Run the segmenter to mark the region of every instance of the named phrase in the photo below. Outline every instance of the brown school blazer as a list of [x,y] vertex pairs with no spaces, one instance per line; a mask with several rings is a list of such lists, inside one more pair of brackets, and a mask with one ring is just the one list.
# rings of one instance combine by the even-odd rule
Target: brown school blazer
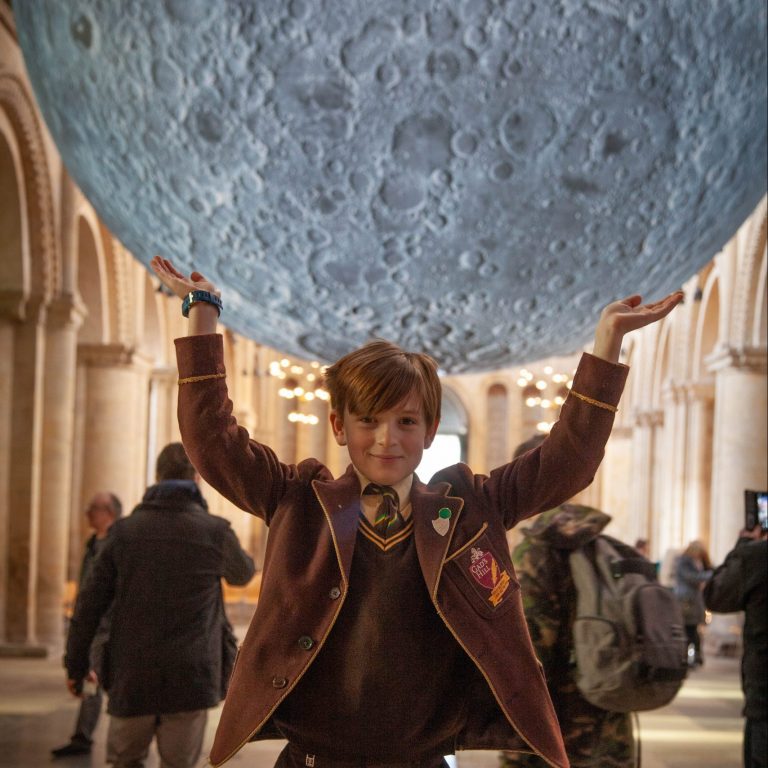
[[[277,707],[290,693],[324,645],[346,597],[360,511],[360,487],[352,468],[335,481],[327,468],[313,458],[292,466],[281,463],[272,450],[250,439],[247,431],[236,424],[225,384],[222,336],[209,335],[176,339],[180,383],[179,416],[181,435],[189,457],[204,479],[236,505],[264,519],[270,527],[259,603],[238,656],[210,756],[214,767],[226,762],[252,738],[280,738],[269,722]],[[571,395],[563,405],[560,420],[541,447],[486,475],[475,475],[462,463],[439,472],[428,487],[414,478],[411,497],[415,545],[425,584],[437,613],[483,676],[468,695],[468,723],[456,741],[456,749],[518,749],[537,752],[554,767],[569,766],[556,716],[526,627],[519,588],[510,559],[505,532],[521,520],[562,503],[590,483],[599,464],[613,421],[612,412]],[[573,382],[573,390],[603,403],[617,404],[628,369],[585,354]],[[469,571],[478,552],[495,560],[493,582],[480,583]],[[441,535],[434,523],[443,507],[450,510],[448,530]]]

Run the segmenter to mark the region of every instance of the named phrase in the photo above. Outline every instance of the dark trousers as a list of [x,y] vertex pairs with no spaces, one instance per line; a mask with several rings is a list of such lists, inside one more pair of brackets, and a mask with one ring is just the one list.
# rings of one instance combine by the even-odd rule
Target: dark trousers
[[86,696],[82,699],[79,710],[78,718],[76,722],[75,731],[71,738],[72,743],[81,743],[87,745],[92,744],[92,735],[95,730],[100,716],[102,705],[103,695],[101,687],[98,687],[95,694]]
[[685,627],[686,634],[689,645],[693,645],[694,655],[693,662],[697,664],[703,663],[703,659],[701,651],[701,638],[697,624],[686,624]]
[[762,719],[747,718],[745,722],[744,741],[744,751],[743,756],[744,764],[744,768],[768,768],[768,720]]
[[274,768],[447,768],[448,764],[442,757],[429,758],[419,761],[388,763],[363,759],[357,760],[340,760],[330,757],[326,757],[309,753],[297,746],[289,743],[279,755]]

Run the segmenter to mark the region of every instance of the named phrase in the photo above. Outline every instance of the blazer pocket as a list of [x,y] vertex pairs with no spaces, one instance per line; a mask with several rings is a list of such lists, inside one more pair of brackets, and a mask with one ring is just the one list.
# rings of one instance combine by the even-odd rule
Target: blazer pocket
[[521,588],[512,574],[511,568],[503,560],[485,532],[485,527],[448,558],[445,569],[447,575],[480,616],[492,618],[507,612],[515,604],[510,598]]

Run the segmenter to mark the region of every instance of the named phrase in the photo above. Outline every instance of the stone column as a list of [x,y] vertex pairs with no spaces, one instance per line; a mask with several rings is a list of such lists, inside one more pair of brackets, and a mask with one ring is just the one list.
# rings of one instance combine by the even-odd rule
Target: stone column
[[710,541],[710,515],[712,472],[712,456],[714,389],[714,382],[688,383],[685,388],[688,409],[687,460],[685,475],[685,510],[683,536],[685,542],[695,539]]
[[78,350],[79,360],[85,380],[81,505],[83,509],[94,493],[104,490],[116,493],[120,497],[126,513],[139,501],[146,487],[148,465],[155,457],[147,457],[150,362],[132,350],[118,344],[110,345],[81,345]]
[[685,505],[684,489],[685,485],[686,447],[686,428],[687,420],[685,388],[671,383],[663,392],[664,415],[663,442],[661,447],[662,461],[658,477],[662,494],[661,503],[656,510],[665,531],[664,539],[667,546],[678,547],[683,544],[683,524]]
[[304,414],[314,416],[318,419],[318,424],[308,424],[298,423],[297,428],[297,443],[296,454],[298,461],[311,457],[315,458],[324,463],[326,459],[326,431],[328,423],[328,409],[325,401],[316,398],[310,401],[296,404],[296,409]]
[[74,409],[76,366],[77,332],[83,318],[83,308],[70,296],[61,296],[48,306],[46,324],[45,373],[43,388],[43,442],[40,499],[40,530],[38,544],[37,603],[37,634],[40,641],[54,647],[61,646],[63,637],[63,617],[62,610],[67,569],[68,539],[72,473],[72,448],[74,432]]
[[766,401],[766,349],[739,350],[727,348],[715,351],[706,361],[709,370],[715,374],[715,396],[713,450],[713,465],[710,554],[715,562],[720,562],[732,547],[744,522],[744,489],[765,490],[768,486],[767,435],[768,409]]
[[7,565],[5,620],[5,637],[11,649],[23,654],[30,653],[44,655],[45,648],[37,646],[36,603],[39,524],[43,381],[43,365],[45,350],[45,307],[39,301],[26,303],[23,318],[14,326],[11,356],[12,370],[10,423],[7,434],[10,439],[8,458],[12,463],[7,482]]
[[632,470],[630,478],[630,517],[639,536],[649,540],[650,550],[654,557],[661,557],[664,544],[657,529],[654,513],[656,506],[656,474],[655,447],[658,441],[657,437],[663,422],[663,412],[659,410],[637,411],[634,415],[635,425],[632,431]]
[[338,477],[343,474],[350,462],[350,458],[346,447],[342,447],[337,444],[331,428],[328,418],[326,422],[327,425],[324,432],[325,438],[325,447],[326,464],[334,476]]
[[[630,544],[638,537],[636,521],[629,506],[628,491],[633,472],[632,461],[632,443],[633,427],[622,424],[614,425],[609,441],[606,446],[605,455],[593,483],[596,496],[594,506],[611,515],[612,521],[608,533]],[[648,538],[644,532],[643,537]]]
[[8,548],[10,479],[12,472],[12,416],[13,412],[14,342],[15,329],[18,322],[23,316],[23,297],[21,292],[0,290],[0,641],[6,636],[7,579],[8,571]]
[[501,466],[509,461],[516,446],[509,446],[509,411],[513,408],[511,399],[520,393],[516,388],[510,392],[505,385],[497,382],[483,390],[485,407],[485,419],[487,426],[487,437],[485,441],[485,466],[488,470]]
[[276,419],[274,423],[275,431],[275,443],[274,448],[280,461],[290,464],[296,462],[297,446],[297,425],[289,420],[288,416],[296,407],[296,400],[276,396],[274,401]]
[[171,442],[180,442],[177,414],[177,406],[178,376],[175,368],[165,367],[158,367],[151,371],[148,407],[147,467],[147,472],[145,480],[146,485],[153,484],[155,477],[154,467],[157,456],[164,446]]

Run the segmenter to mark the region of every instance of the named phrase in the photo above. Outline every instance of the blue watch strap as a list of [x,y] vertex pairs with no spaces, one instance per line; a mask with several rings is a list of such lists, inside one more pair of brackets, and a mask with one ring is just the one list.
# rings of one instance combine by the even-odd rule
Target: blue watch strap
[[203,290],[193,290],[184,297],[182,304],[182,314],[185,318],[189,316],[189,311],[192,305],[199,302],[203,302],[211,304],[216,307],[219,317],[223,309],[223,305],[220,298],[211,292]]

